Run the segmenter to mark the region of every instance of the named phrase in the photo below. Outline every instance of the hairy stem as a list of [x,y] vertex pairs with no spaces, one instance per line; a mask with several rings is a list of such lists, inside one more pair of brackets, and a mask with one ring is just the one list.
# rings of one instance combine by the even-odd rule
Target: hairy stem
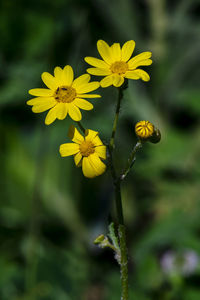
[[120,266],[121,270],[121,283],[122,289],[121,300],[128,300],[128,265],[127,250],[126,239],[125,226],[120,224],[118,230],[120,244],[121,256],[121,262]]
[[110,150],[112,151],[114,147],[114,141],[117,127],[119,115],[121,103],[121,101],[123,97],[123,88],[119,87],[118,90],[118,99],[116,108],[115,117],[114,119],[112,132],[109,147],[110,145]]
[[85,129],[79,120],[78,122],[77,120],[77,123],[79,127],[79,128],[85,135]]
[[127,252],[126,239],[124,222],[122,202],[121,195],[121,175],[119,178],[116,174],[116,171],[113,162],[112,152],[113,152],[115,136],[117,127],[120,109],[121,101],[123,97],[123,92],[125,87],[122,87],[118,88],[118,92],[119,90],[117,104],[114,121],[113,126],[112,133],[110,141],[108,148],[108,158],[110,166],[112,178],[113,180],[115,192],[115,198],[117,214],[118,222],[118,233],[120,248],[120,262],[119,260],[121,275],[121,286],[122,290],[121,295],[121,300],[128,300],[128,263]]
[[121,300],[128,300],[128,262],[127,251],[126,238],[124,222],[123,211],[121,195],[121,182],[119,179],[114,183],[115,187],[115,196],[117,212],[118,220],[118,233],[120,248],[120,252],[121,256],[120,261],[121,281],[121,286],[122,290],[121,295]]
[[118,221],[119,225],[124,225],[123,209],[122,205],[121,192],[121,187],[120,180],[117,179],[114,183],[115,191],[115,197],[117,213]]
[[137,152],[142,146],[142,142],[140,139],[136,144],[132,151],[128,160],[127,166],[120,178],[122,180],[126,179],[125,178],[128,174],[132,167],[134,163],[136,158],[135,157],[135,156]]

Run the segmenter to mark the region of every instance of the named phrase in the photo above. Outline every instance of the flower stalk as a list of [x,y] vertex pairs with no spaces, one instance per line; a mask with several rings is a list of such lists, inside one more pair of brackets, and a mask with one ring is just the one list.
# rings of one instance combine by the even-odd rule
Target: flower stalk
[[121,256],[121,261],[120,265],[121,271],[121,285],[122,287],[121,300],[128,300],[128,278],[128,261],[127,252],[126,237],[125,226],[120,224],[119,225],[118,231],[120,244]]
[[128,160],[127,166],[120,178],[122,180],[124,180],[126,176],[127,176],[131,169],[134,163],[136,158],[135,156],[138,150],[142,148],[142,141],[140,140],[139,139],[132,151]]
[[121,296],[121,300],[128,300],[128,259],[127,250],[126,239],[126,235],[125,231],[126,231],[124,223],[123,211],[121,195],[121,181],[118,179],[115,183],[115,196],[117,212],[118,220],[118,233],[120,249],[120,261],[121,281],[121,285],[122,289]]
[[81,130],[83,134],[85,133],[85,129],[79,120],[78,122],[77,120],[77,125],[78,125],[80,130]]
[[118,88],[118,99],[116,109],[115,116],[114,120],[113,125],[112,133],[109,146],[110,146],[110,150],[112,151],[114,147],[114,143],[115,135],[117,128],[118,121],[120,108],[121,104],[121,101],[123,97],[123,92],[121,88]]
[[120,252],[120,260],[118,261],[120,266],[121,278],[121,286],[122,290],[121,295],[121,300],[128,300],[128,258],[127,253],[126,238],[124,222],[123,210],[121,194],[121,177],[117,176],[113,162],[112,156],[112,152],[114,147],[114,143],[115,137],[118,121],[120,109],[121,101],[123,97],[123,92],[127,85],[119,87],[118,90],[118,97],[116,110],[110,142],[108,148],[109,155],[108,155],[110,166],[115,192],[115,198],[117,214],[118,224],[118,233]]

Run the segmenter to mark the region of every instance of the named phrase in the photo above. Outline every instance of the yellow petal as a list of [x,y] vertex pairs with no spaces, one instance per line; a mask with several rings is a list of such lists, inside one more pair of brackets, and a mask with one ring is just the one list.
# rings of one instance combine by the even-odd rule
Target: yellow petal
[[42,79],[46,86],[54,91],[55,90],[58,88],[59,84],[59,83],[56,79],[56,78],[51,75],[51,74],[47,72],[43,72],[41,76]]
[[150,52],[144,52],[134,57],[128,61],[128,65],[130,69],[134,68],[135,63],[140,62],[138,61],[142,61],[148,59],[152,56],[152,53]]
[[128,41],[123,45],[122,50],[122,61],[123,61],[127,62],[130,58],[134,50],[135,46],[135,42],[133,40],[129,40],[131,41]]
[[103,144],[101,140],[97,134],[96,137],[93,138],[92,142],[96,148],[98,146],[103,146]]
[[120,61],[121,59],[122,54],[121,52],[121,48],[119,43],[115,43],[111,46],[111,50],[112,56],[113,57],[115,61]]
[[84,138],[80,133],[75,126],[71,125],[69,128],[68,133],[69,138],[74,142],[80,144],[84,141]]
[[45,119],[45,124],[48,125],[54,122],[57,117],[57,112],[59,109],[59,105],[57,104],[56,106],[51,109],[50,110],[47,115]]
[[62,68],[58,67],[55,67],[54,71],[54,75],[55,77],[58,81],[61,81],[62,74],[63,72]]
[[75,143],[64,143],[66,144],[62,144],[59,149],[60,154],[63,158],[64,157],[68,156],[73,155],[79,152],[79,145]]
[[134,72],[144,81],[149,81],[150,79],[150,77],[148,73],[143,70],[139,69],[134,70]]
[[103,159],[106,159],[106,146],[102,145],[104,146],[101,146],[95,147],[95,153],[100,157]]
[[143,60],[139,61],[141,60],[134,62],[136,63],[132,62],[131,64],[131,68],[129,65],[129,70],[134,69],[135,69],[139,66],[147,66],[152,64],[152,60],[150,59],[146,59],[144,60]]
[[75,79],[72,84],[72,87],[76,88],[75,89],[79,86],[84,85],[82,84],[87,84],[89,81],[91,77],[89,74],[84,74],[80,76]]
[[37,88],[29,90],[29,94],[31,95],[38,96],[48,97],[53,95],[53,91],[49,89]]
[[104,76],[112,74],[110,73],[112,72],[108,69],[92,68],[88,68],[87,71],[89,74],[99,76]]
[[74,160],[77,167],[80,167],[82,163],[82,156],[80,152],[79,152],[75,155],[74,156]]
[[45,111],[55,106],[56,105],[54,101],[51,102],[47,101],[49,102],[38,104],[39,105],[35,105],[32,107],[32,111],[35,113],[40,113]]
[[68,110],[68,105],[65,103],[59,103],[59,107],[57,111],[57,118],[60,120],[62,120],[66,118]]
[[88,140],[93,141],[93,140],[98,134],[98,132],[97,131],[93,131],[93,130],[88,129],[86,130],[85,131],[85,140]]
[[100,84],[102,88],[105,88],[112,85],[113,83],[113,78],[114,80],[113,75],[109,75],[107,76],[100,81]]
[[76,87],[77,94],[78,93],[84,93],[82,94],[86,93],[96,90],[98,87],[99,89],[100,83],[98,82],[89,82],[91,83],[83,84],[81,85]]
[[74,73],[72,67],[70,65],[66,65],[63,70],[62,77],[62,84],[67,86],[71,86],[72,83],[74,78]]
[[79,108],[74,105],[75,104],[70,103],[68,108],[68,112],[71,118],[75,121],[80,121],[82,118],[81,112],[80,112]]
[[76,98],[73,102],[75,105],[82,109],[87,110],[91,110],[93,109],[93,105],[89,102],[86,100],[80,98]]
[[123,76],[121,76],[117,74],[115,74],[114,77],[113,81],[113,85],[116,87],[120,87],[124,82],[124,80]]
[[37,105],[51,103],[55,103],[56,105],[57,101],[53,98],[55,97],[38,97],[31,99],[26,102],[28,106],[29,105]]
[[96,170],[94,169],[89,160],[88,157],[83,157],[82,164],[82,170],[85,177],[89,178],[93,178],[97,176],[96,174]]
[[105,69],[109,68],[109,66],[105,61],[92,57],[85,57],[85,61],[89,64],[95,67]]
[[137,69],[133,71],[127,71],[125,75],[125,77],[129,79],[133,79],[137,80],[138,79],[142,79],[144,81],[149,81],[150,79],[150,75],[149,77],[148,73],[143,70],[139,69]]
[[83,157],[82,165],[82,169],[84,176],[89,178],[93,178],[100,175],[105,171],[106,167],[105,165],[100,159],[96,153],[94,153],[87,157]]
[[125,74],[125,78],[130,79],[134,79],[135,80],[140,79],[140,76],[134,71],[136,70],[132,71],[127,71]]
[[78,97],[83,98],[100,98],[101,96],[102,95],[94,94],[77,94]]
[[99,53],[105,62],[109,64],[109,65],[112,64],[113,60],[112,56],[111,58],[111,53],[109,45],[104,41],[103,40],[99,40],[97,43],[97,48],[99,52]]
[[96,153],[92,153],[94,154],[91,154],[88,158],[90,162],[94,169],[95,168],[96,170],[96,175],[98,176],[105,172],[106,168],[106,166],[101,160]]

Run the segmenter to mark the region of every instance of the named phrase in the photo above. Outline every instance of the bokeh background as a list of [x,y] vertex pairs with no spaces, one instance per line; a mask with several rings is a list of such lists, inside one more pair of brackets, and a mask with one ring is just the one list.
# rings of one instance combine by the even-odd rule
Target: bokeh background
[[[98,56],[96,45],[97,39],[103,39],[110,44],[117,42],[123,43],[130,39],[136,40],[135,54],[145,51],[153,51],[153,65],[145,68],[151,75],[151,82],[131,81],[124,97],[116,140],[115,160],[119,171],[123,167],[136,140],[134,133],[134,124],[139,120],[148,119],[162,131],[162,140],[158,145],[147,144],[137,156],[137,161],[122,188],[129,252],[130,276],[130,300],[200,300],[200,294],[200,158],[200,54],[200,0],[136,0],[58,0],[54,1],[18,0],[0,0],[0,9],[0,200],[0,300],[115,300],[120,299],[120,284],[119,269],[111,251],[93,246],[93,240],[98,234],[105,233],[110,220],[115,218],[115,208],[113,202],[113,188],[109,171],[100,177],[92,180],[84,178],[80,169],[75,168],[72,158],[61,159],[58,151],[59,145],[68,141],[67,132],[71,120],[58,121],[47,127],[44,123],[45,113],[33,114],[25,102],[31,98],[28,94],[29,89],[43,86],[40,76],[43,71],[53,72],[55,66],[73,65],[76,77],[85,72],[87,65],[82,59],[86,56]],[[117,94],[114,87],[99,90],[103,97],[92,101],[95,107],[92,112],[83,112],[83,124],[88,128],[99,131],[103,141],[108,141],[112,126]]]

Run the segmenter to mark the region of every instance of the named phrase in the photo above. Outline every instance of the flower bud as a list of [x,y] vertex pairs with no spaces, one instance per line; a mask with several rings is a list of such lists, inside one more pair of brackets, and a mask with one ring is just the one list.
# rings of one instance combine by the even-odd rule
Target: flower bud
[[159,130],[153,124],[148,121],[143,120],[136,123],[135,128],[135,132],[138,138],[143,141],[149,141],[153,143],[157,143],[159,142],[161,138],[161,134]]
[[105,238],[106,237],[102,234],[100,235],[94,240],[94,244],[99,244],[103,242]]
[[154,143],[158,143],[161,139],[161,134],[159,129],[154,127],[154,131],[152,135],[149,139],[150,142]]

